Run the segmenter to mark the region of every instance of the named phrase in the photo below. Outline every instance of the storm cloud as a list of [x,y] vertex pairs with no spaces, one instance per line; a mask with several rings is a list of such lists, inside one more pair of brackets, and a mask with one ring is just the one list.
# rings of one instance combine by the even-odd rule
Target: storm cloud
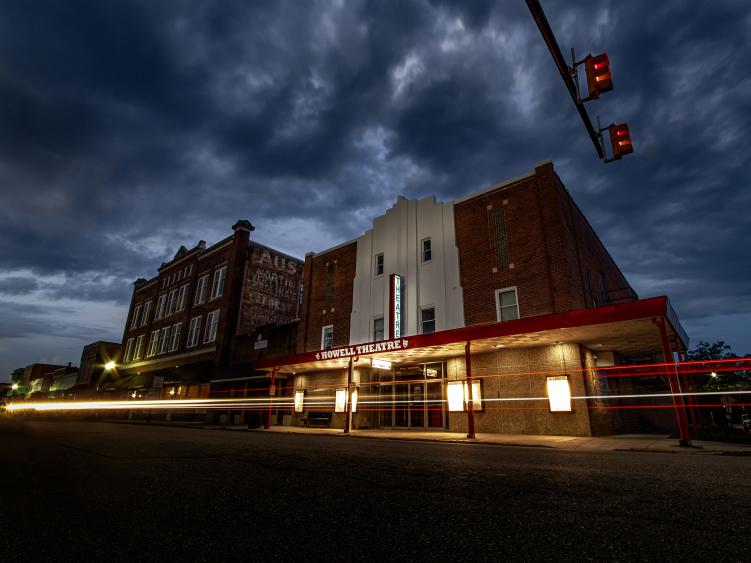
[[[0,290],[3,321],[1,373],[56,352],[48,350],[60,305],[77,309],[79,317],[75,337],[85,343],[87,321],[93,339],[120,339],[133,279],[148,276],[182,244],[221,240],[238,217],[252,220],[257,240],[298,256],[355,237],[400,194],[451,199],[530,170],[536,162],[551,157],[559,175],[641,296],[668,294],[695,339],[726,339],[742,352],[751,350],[746,327],[751,318],[751,264],[746,255],[751,231],[749,177],[751,113],[751,9],[745,2],[543,2],[564,52],[575,46],[578,55],[608,51],[616,89],[588,107],[605,123],[628,121],[637,152],[617,164],[600,164],[524,2],[209,1],[133,2],[39,0],[34,2],[5,2],[0,13]],[[49,320],[34,330],[18,307],[47,309]],[[31,338],[23,356],[13,353],[14,317],[17,337]]]

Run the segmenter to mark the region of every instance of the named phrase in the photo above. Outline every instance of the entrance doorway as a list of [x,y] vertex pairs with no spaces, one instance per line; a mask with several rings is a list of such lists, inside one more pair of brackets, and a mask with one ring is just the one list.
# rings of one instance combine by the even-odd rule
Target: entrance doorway
[[390,375],[382,374],[381,379],[382,383],[379,387],[379,427],[384,428],[407,429],[446,429],[447,422],[444,391],[444,366],[442,362],[399,367]]

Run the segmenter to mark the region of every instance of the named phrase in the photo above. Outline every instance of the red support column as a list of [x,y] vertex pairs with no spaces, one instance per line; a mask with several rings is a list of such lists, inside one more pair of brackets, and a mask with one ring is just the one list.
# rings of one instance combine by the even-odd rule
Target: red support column
[[470,343],[468,340],[465,345],[465,356],[466,378],[468,390],[468,402],[467,406],[468,420],[468,432],[467,437],[473,439],[475,438],[475,424],[474,415],[473,394],[470,347]]
[[[673,399],[679,434],[679,446],[691,446],[691,442],[688,423],[686,415],[684,398],[681,394],[681,386],[678,377],[672,351],[670,345],[664,318],[660,317],[653,320],[653,323],[657,326],[660,334],[664,360],[666,367],[670,389]],[[672,367],[668,366],[672,363]]]
[[352,394],[353,372],[353,358],[354,357],[350,356],[348,366],[348,375],[346,403],[346,416],[344,432],[345,434],[349,434],[351,430],[352,422],[352,411],[351,400]]
[[[698,436],[697,422],[696,401],[696,396],[692,396],[687,398],[688,406],[688,410],[690,417],[694,437]],[[680,339],[676,335],[676,346],[679,363],[685,362],[686,357]],[[681,383],[682,387],[685,382],[685,386],[692,392],[696,391],[693,382],[693,378],[689,374],[685,374]]]
[[271,426],[271,418],[272,414],[273,400],[275,393],[275,376],[278,368],[274,367],[272,370],[270,382],[269,393],[269,405],[267,413],[266,424],[266,429],[269,430]]

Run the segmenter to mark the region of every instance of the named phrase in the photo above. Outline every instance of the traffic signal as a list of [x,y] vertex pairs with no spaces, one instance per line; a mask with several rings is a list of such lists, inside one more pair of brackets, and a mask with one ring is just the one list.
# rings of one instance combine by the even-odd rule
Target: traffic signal
[[612,124],[608,127],[609,131],[613,155],[613,159],[619,159],[624,155],[629,154],[633,152],[633,148],[628,125],[625,123],[616,125]]
[[612,80],[608,56],[605,52],[596,56],[588,55],[585,59],[585,69],[590,99],[597,99],[601,93],[609,91],[613,89]]

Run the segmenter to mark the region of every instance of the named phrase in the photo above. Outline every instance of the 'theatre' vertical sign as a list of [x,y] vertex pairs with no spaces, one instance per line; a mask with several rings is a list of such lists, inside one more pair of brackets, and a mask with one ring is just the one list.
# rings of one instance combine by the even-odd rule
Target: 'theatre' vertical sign
[[390,316],[389,339],[401,338],[401,276],[395,274],[391,274],[390,279]]

